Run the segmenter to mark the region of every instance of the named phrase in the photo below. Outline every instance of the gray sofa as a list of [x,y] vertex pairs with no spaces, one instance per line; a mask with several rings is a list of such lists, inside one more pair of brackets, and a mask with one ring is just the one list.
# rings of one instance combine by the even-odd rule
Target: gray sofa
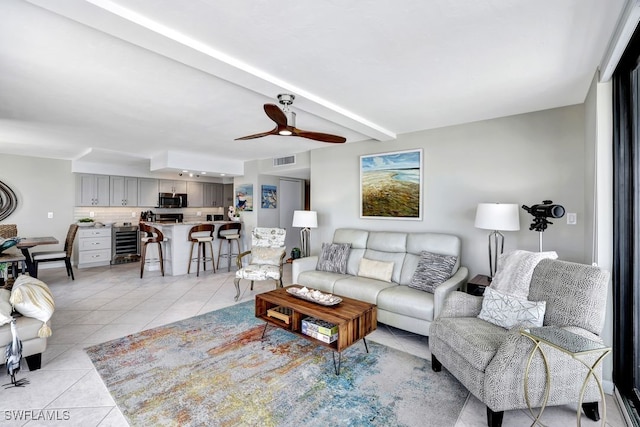
[[[318,255],[294,260],[292,267],[292,275],[293,283],[311,288],[376,304],[378,321],[385,324],[425,336],[429,336],[431,323],[438,315],[448,294],[464,286],[468,273],[467,267],[460,266],[461,241],[457,236],[435,233],[419,233],[376,231],[343,228],[335,230],[332,243],[346,243],[351,245],[345,274],[316,270]],[[433,293],[423,291],[408,286],[418,265],[422,251],[443,255],[451,255],[457,258],[451,277],[436,288]],[[358,276],[361,258],[386,262],[393,261],[393,269],[390,282]]]

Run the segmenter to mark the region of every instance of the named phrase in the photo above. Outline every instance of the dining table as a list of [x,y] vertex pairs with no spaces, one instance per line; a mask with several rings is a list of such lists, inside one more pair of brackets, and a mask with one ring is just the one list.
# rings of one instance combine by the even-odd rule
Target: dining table
[[37,276],[37,271],[29,250],[31,248],[42,245],[50,245],[59,243],[58,239],[52,236],[46,236],[42,237],[29,237],[21,238],[16,247],[20,249],[25,258],[26,269],[30,276],[36,278]]

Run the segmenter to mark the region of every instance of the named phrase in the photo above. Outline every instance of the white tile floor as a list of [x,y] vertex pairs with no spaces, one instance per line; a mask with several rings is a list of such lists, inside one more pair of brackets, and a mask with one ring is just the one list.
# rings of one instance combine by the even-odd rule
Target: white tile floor
[[[0,389],[0,425],[13,426],[59,425],[64,426],[128,426],[127,422],[120,412],[83,349],[87,346],[231,305],[235,294],[232,275],[223,269],[215,274],[209,272],[177,277],[161,277],[159,272],[146,272],[143,279],[139,279],[139,264],[126,264],[118,266],[76,270],[76,281],[67,278],[64,268],[40,270],[40,278],[48,284],[55,296],[56,308],[52,321],[53,335],[43,356],[42,369],[29,372],[24,361],[18,377],[31,381],[25,388]],[[426,358],[430,358],[427,338],[381,325],[368,339]],[[455,426],[461,427],[486,426],[486,407],[471,395]],[[548,426],[576,425],[576,413],[573,407],[553,407],[546,410],[542,421]],[[527,411],[507,411],[504,417],[503,427],[530,425],[532,420]],[[607,396],[607,426],[624,427],[625,423],[613,399]],[[273,283],[256,282],[255,290],[251,292],[244,280],[240,302],[253,299],[255,294],[273,289]],[[0,384],[9,383],[4,366],[0,375]],[[290,283],[290,268],[286,268],[284,283]],[[582,417],[583,425],[601,425]],[[54,420],[33,419],[53,416]]]

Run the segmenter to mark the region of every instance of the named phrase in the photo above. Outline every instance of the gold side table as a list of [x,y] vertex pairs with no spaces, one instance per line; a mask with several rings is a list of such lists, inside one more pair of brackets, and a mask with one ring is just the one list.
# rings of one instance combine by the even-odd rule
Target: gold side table
[[[524,379],[524,390],[526,403],[531,414],[535,419],[533,425],[539,424],[539,420],[546,406],[549,396],[551,377],[548,361],[541,344],[546,344],[568,355],[582,363],[588,370],[587,374],[581,388],[577,411],[577,426],[581,426],[581,413],[584,394],[590,378],[594,377],[599,389],[602,402],[602,414],[601,425],[605,427],[606,419],[606,405],[605,396],[601,381],[595,374],[595,370],[605,357],[611,352],[611,348],[600,343],[556,326],[547,326],[524,329],[520,330],[521,335],[525,336],[532,340],[535,345],[530,354],[527,362]],[[530,365],[536,351],[540,352],[545,366],[546,380],[542,405],[537,416],[533,413],[528,394],[528,380]],[[594,363],[590,365],[579,357],[584,355],[601,353]]]

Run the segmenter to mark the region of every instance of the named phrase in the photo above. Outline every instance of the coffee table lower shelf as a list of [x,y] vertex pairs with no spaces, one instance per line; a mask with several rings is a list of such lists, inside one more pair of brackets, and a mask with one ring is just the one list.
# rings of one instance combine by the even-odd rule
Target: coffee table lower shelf
[[[354,343],[362,339],[368,353],[368,348],[365,337],[377,328],[377,310],[376,305],[344,297],[340,297],[344,300],[335,306],[324,306],[297,298],[286,292],[286,288],[281,288],[255,296],[255,316],[266,322],[263,337],[268,325],[287,330],[314,343],[331,349],[333,358],[336,375],[340,374],[342,352]],[[307,317],[312,317],[332,323],[338,327],[338,336],[336,341],[329,343],[324,342],[302,333],[302,320]],[[286,316],[277,316],[269,315],[269,311],[275,309],[286,312]],[[338,353],[338,360],[336,364],[335,353]]]

